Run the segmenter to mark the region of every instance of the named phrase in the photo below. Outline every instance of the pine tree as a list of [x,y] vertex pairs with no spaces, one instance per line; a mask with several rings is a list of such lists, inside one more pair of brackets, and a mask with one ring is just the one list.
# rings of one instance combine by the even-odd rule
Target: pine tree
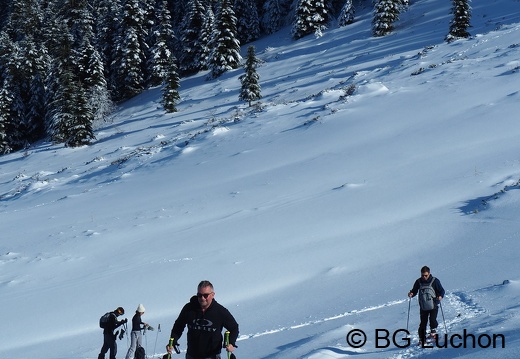
[[115,56],[118,52],[117,44],[119,43],[118,30],[120,26],[122,9],[119,0],[92,0],[93,4],[94,31],[95,37],[94,45],[101,59],[103,66],[103,71],[105,79],[107,83],[107,88],[113,95],[117,89],[116,78]]
[[372,30],[374,36],[385,36],[393,31],[393,24],[399,19],[401,0],[377,0],[375,6],[373,18],[372,23]]
[[225,72],[229,70],[239,68],[241,59],[240,52],[240,43],[237,38],[236,21],[235,15],[229,0],[221,0],[217,13],[215,21],[215,26],[212,40],[210,44],[212,52],[209,58],[209,62],[208,67],[210,71],[209,79],[218,77]]
[[11,9],[12,0],[0,0],[0,30],[2,29],[6,21],[7,21],[8,15],[10,13]]
[[[76,89],[74,101],[67,102],[67,105],[73,105],[69,112],[71,116],[67,125],[69,126],[69,135],[65,142],[66,147],[77,147],[90,144],[91,141],[95,138],[92,126],[92,121],[93,115],[87,94],[82,90],[84,89],[80,86]],[[68,110],[66,107],[65,112]]]
[[452,10],[453,18],[450,23],[449,33],[446,37],[446,41],[450,42],[460,38],[468,38],[470,35],[467,30],[470,26],[471,13],[470,0],[452,0]]
[[328,14],[327,5],[324,0],[299,0],[296,12],[295,19],[292,30],[292,35],[294,39],[299,39],[305,36],[313,33],[319,36],[324,29],[325,29],[328,22]]
[[181,27],[181,45],[182,47],[179,60],[181,73],[185,75],[191,75],[201,70],[205,65],[205,60],[203,55],[205,47],[201,38],[202,29],[205,22],[205,15],[206,11],[203,0],[189,0],[188,5],[188,11]]
[[88,88],[84,83],[85,72],[78,70],[78,66],[81,62],[81,58],[75,48],[75,34],[69,31],[69,26],[66,21],[56,21],[53,29],[57,45],[53,50],[54,58],[47,84],[48,91],[47,98],[48,117],[47,122],[48,133],[53,141],[72,147],[88,144],[94,137],[92,125],[94,115],[92,111],[87,93]]
[[291,6],[291,0],[267,0],[263,6],[263,14],[261,23],[263,31],[268,34],[271,34],[281,29],[286,23],[287,15],[289,14]]
[[153,37],[153,45],[150,50],[150,58],[148,58],[150,75],[147,83],[152,86],[157,86],[166,80],[169,70],[170,60],[173,56],[173,45],[174,35],[171,23],[171,19],[166,0],[159,0],[157,3],[155,23],[152,29]]
[[201,70],[208,70],[209,59],[211,54],[211,50],[210,46],[212,39],[213,34],[213,30],[215,23],[215,17],[211,6],[208,6],[206,11],[205,18],[201,32],[200,37],[200,44],[202,48],[201,61]]
[[10,98],[9,104],[4,103],[4,111],[9,107],[9,119],[6,125],[6,133],[9,146],[12,150],[17,150],[42,137],[44,133],[43,94],[44,90],[43,81],[47,72],[48,63],[47,52],[40,33],[43,15],[38,1],[32,0],[14,0],[12,6],[12,10],[5,26],[5,31],[1,37],[2,47],[1,53],[2,58],[0,68],[2,68],[4,85],[9,94],[5,94],[4,98]]
[[109,94],[107,82],[104,71],[103,63],[100,53],[90,44],[82,50],[82,65],[84,69],[84,78],[82,79],[83,87],[85,90],[88,101],[89,108],[92,115],[92,125],[96,122],[104,121],[113,110],[114,106]]
[[238,39],[241,44],[245,44],[255,40],[259,38],[260,34],[260,22],[258,14],[257,5],[256,0],[235,0],[234,5],[234,11],[237,16],[237,33]]
[[121,100],[128,99],[142,92],[145,87],[147,57],[148,50],[146,40],[147,33],[144,25],[145,13],[139,0],[126,0],[124,4],[122,21],[118,30],[116,49],[116,54],[114,57],[114,67],[112,72],[115,77],[114,82],[116,89],[114,96],[116,100]]
[[0,89],[0,155],[3,154],[10,153],[13,149],[10,143],[11,142],[9,130],[13,127],[12,121],[13,117],[13,110],[14,106],[13,105],[14,101],[13,92],[11,91],[8,77],[4,73],[5,78]]
[[338,20],[338,25],[341,27],[345,26],[354,22],[354,18],[355,10],[351,0],[346,0],[340,12],[340,14]]
[[174,58],[170,58],[169,69],[168,73],[166,78],[165,85],[162,92],[162,103],[164,108],[166,112],[172,113],[177,111],[176,105],[180,99],[180,96],[178,90],[180,86],[180,80],[178,74],[177,66]]
[[241,89],[239,97],[239,100],[246,101],[249,103],[249,107],[251,107],[252,101],[257,100],[261,98],[261,89],[259,83],[259,76],[256,70],[256,68],[260,61],[258,59],[255,54],[255,50],[254,46],[249,46],[248,48],[246,61],[245,66],[245,74],[239,77],[241,84]]

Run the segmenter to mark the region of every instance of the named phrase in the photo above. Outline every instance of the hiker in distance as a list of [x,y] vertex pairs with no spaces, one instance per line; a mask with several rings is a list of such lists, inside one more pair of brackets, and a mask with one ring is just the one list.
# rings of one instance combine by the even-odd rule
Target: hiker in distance
[[126,318],[120,321],[116,318],[124,314],[124,310],[122,307],[118,307],[117,309],[109,313],[107,320],[103,327],[104,328],[103,333],[104,340],[98,359],[105,359],[105,355],[110,349],[110,359],[116,359],[117,350],[117,346],[116,339],[119,331],[114,334],[114,330],[128,321]]
[[142,332],[144,329],[153,330],[153,328],[146,323],[142,321],[142,316],[145,312],[145,307],[141,304],[139,304],[135,313],[132,319],[131,344],[126,355],[126,359],[134,359],[135,351],[138,346],[142,346]]
[[197,288],[197,294],[191,298],[189,302],[183,307],[171,330],[170,341],[166,348],[170,355],[174,346],[178,353],[178,341],[187,325],[187,348],[186,359],[221,359],[220,355],[223,345],[223,338],[222,334],[223,328],[230,332],[229,339],[229,344],[225,348],[227,352],[233,352],[236,346],[235,343],[238,337],[239,327],[235,319],[229,311],[214,299],[215,295],[213,286],[209,281],[205,280],[200,282]]
[[409,298],[411,298],[417,295],[420,308],[420,323],[418,332],[420,344],[424,346],[426,342],[426,329],[429,319],[430,329],[430,335],[434,340],[437,335],[437,329],[438,325],[437,316],[440,302],[445,295],[445,291],[439,279],[432,276],[429,267],[423,266],[421,269],[421,277],[417,279],[408,294]]

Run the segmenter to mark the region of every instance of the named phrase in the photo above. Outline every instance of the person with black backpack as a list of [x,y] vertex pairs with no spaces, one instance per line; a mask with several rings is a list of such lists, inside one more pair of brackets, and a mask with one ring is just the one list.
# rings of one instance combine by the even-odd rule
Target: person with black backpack
[[98,354],[98,359],[105,359],[105,355],[110,349],[110,359],[116,359],[117,350],[117,346],[116,339],[119,332],[114,333],[114,330],[128,321],[126,318],[120,321],[117,318],[122,315],[124,315],[124,310],[122,307],[118,307],[117,309],[112,312],[108,312],[100,318],[100,327],[104,329],[103,332],[104,341],[99,356]]
[[426,329],[429,320],[430,328],[430,335],[434,340],[437,335],[437,329],[438,325],[437,318],[439,304],[445,294],[445,291],[439,279],[432,276],[428,266],[423,266],[421,269],[421,277],[417,279],[408,294],[409,298],[411,298],[417,295],[420,308],[420,323],[418,331],[420,345],[424,346],[426,342]]

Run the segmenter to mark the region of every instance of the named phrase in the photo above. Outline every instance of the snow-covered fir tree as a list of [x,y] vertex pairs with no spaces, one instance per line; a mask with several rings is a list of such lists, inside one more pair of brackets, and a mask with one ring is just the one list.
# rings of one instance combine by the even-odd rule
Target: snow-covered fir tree
[[271,34],[279,30],[287,24],[287,18],[290,11],[292,0],[266,0],[263,6],[263,14],[261,22],[261,26],[263,31],[267,34]]
[[258,13],[257,4],[256,0],[235,0],[234,5],[234,11],[237,16],[237,33],[238,39],[241,44],[245,44],[255,40],[259,38],[260,34],[260,22]]
[[43,83],[49,64],[49,60],[41,33],[43,15],[38,0],[16,0],[12,3],[10,15],[6,21],[3,34],[0,38],[1,44],[0,72],[4,73],[0,77],[5,82],[4,86],[10,91],[10,118],[6,128],[7,140],[11,149],[16,150],[24,147],[31,142],[41,138],[44,134],[44,105],[43,101],[45,89]]
[[12,0],[0,0],[0,29],[2,29],[5,24],[6,20],[7,22],[8,14],[10,13],[11,9]]
[[394,24],[399,18],[400,11],[401,7],[401,0],[376,0],[373,17],[372,24],[372,31],[374,36],[384,36],[392,32],[394,28]]
[[352,0],[346,0],[340,12],[340,14],[338,18],[338,25],[341,27],[345,26],[354,22],[355,9],[353,5]]
[[128,99],[142,92],[145,87],[145,80],[147,77],[147,53],[148,49],[146,40],[147,34],[144,21],[145,19],[145,12],[139,0],[125,0],[123,8],[123,14],[115,46],[117,47],[114,62],[113,74],[115,78],[116,89],[114,94],[115,100],[121,100]]
[[201,70],[208,70],[209,59],[212,50],[211,50],[210,46],[212,39],[213,35],[213,31],[215,24],[215,16],[211,7],[212,6],[207,7],[204,21],[200,36],[201,45],[203,49],[201,61],[202,65]]
[[208,78],[210,79],[219,77],[220,75],[229,70],[239,68],[241,59],[240,52],[240,43],[237,37],[236,22],[236,18],[230,0],[221,0],[217,11],[212,39],[210,43],[211,53],[209,58],[208,67],[210,71]]
[[48,111],[47,130],[52,140],[73,147],[88,144],[94,137],[92,126],[94,115],[88,99],[85,72],[79,69],[83,53],[77,51],[75,36],[70,30],[70,25],[65,21],[55,21],[52,30],[52,34],[55,40],[52,50],[52,54],[54,58],[46,86],[48,88],[46,101]]
[[10,101],[11,103],[10,93],[7,88],[4,87],[3,83],[1,88],[0,86],[0,155],[10,153],[12,149],[10,148],[9,143],[7,139],[7,132],[6,127],[9,120],[8,116],[8,112],[10,108]]
[[86,112],[84,118],[92,123],[96,120],[103,120],[106,116],[108,110],[112,108],[112,104],[109,96],[102,58],[95,46],[94,28],[95,24],[93,17],[92,8],[86,0],[74,0],[60,6],[61,15],[57,20],[66,22],[73,40],[72,44],[71,59],[72,65],[75,69],[75,74],[79,80],[79,86],[81,87],[80,96],[86,96],[86,105],[90,108]]
[[245,101],[249,103],[249,106],[251,106],[252,102],[261,98],[261,88],[259,84],[259,76],[256,70],[257,66],[260,62],[256,55],[254,46],[249,46],[247,52],[247,56],[245,64],[245,74],[240,76],[239,78],[241,82],[241,89],[239,97],[239,100]]
[[185,75],[193,74],[199,71],[205,66],[206,60],[204,56],[206,44],[204,42],[201,37],[202,31],[205,21],[206,8],[210,4],[204,0],[189,0],[185,17],[180,29],[181,48],[180,52],[179,61],[180,72]]
[[161,84],[167,77],[170,65],[170,60],[173,56],[173,46],[174,34],[171,22],[171,18],[166,0],[159,0],[156,5],[154,25],[152,29],[153,36],[152,37],[153,45],[150,50],[150,57],[148,61],[150,75],[148,81],[147,81],[149,85],[154,86]]
[[170,113],[177,112],[176,106],[180,99],[180,95],[178,90],[180,86],[180,80],[176,63],[175,58],[169,58],[169,65],[168,72],[167,76],[165,80],[165,85],[162,91],[162,105],[166,112]]
[[118,0],[92,0],[93,4],[92,8],[93,10],[95,41],[95,46],[101,58],[103,65],[104,73],[108,89],[112,95],[114,94],[117,87],[116,81],[114,61],[117,53],[117,48],[118,40],[118,30],[120,26],[120,16],[122,12],[121,5]]
[[319,36],[326,27],[329,18],[328,11],[328,7],[326,3],[327,0],[299,0],[296,10],[295,19],[292,30],[292,35],[294,39],[298,39],[313,33]]
[[92,126],[92,122],[88,119],[93,117],[89,112],[90,108],[87,103],[87,97],[75,76],[71,68],[61,68],[53,73],[57,75],[60,86],[56,93],[53,102],[52,110],[50,115],[51,119],[50,123],[51,135],[52,140],[56,142],[65,143],[66,146],[73,147],[89,144],[94,137]]
[[452,0],[452,13],[453,17],[450,23],[449,32],[445,40],[449,42],[460,38],[468,38],[470,35],[467,29],[471,26],[470,22],[471,18],[471,11],[470,0]]

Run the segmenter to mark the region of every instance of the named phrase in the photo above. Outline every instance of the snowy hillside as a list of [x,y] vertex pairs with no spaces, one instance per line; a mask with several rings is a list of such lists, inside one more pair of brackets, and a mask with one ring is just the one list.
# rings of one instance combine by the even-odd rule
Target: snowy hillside
[[[520,241],[520,4],[518,0],[473,1],[472,39],[444,43],[451,18],[449,1],[414,0],[396,25],[395,33],[381,38],[371,37],[371,13],[360,8],[354,25],[328,29],[321,38],[307,37],[293,42],[289,28],[255,43],[257,55],[264,61],[258,70],[263,97],[260,106],[251,108],[238,100],[241,68],[209,82],[204,73],[181,81],[179,113],[165,115],[160,106],[160,88],[153,89],[123,104],[109,122],[98,125],[95,144],[75,149],[44,143],[0,158],[0,306],[3,310],[0,338],[0,359],[96,359],[103,342],[97,319],[105,312],[123,306],[129,319],[140,302],[147,310],[143,320],[163,331],[146,333],[145,348],[149,357],[162,357],[172,324],[200,280],[207,279],[215,284],[216,300],[228,308],[240,324],[237,359],[293,358],[345,358],[362,354],[362,358],[518,358],[520,354],[520,278],[518,260]],[[447,291],[439,318],[441,335],[471,334],[482,341],[473,346],[417,349],[418,304],[405,296],[424,265],[429,265]],[[409,304],[411,344],[404,348],[376,339],[376,333],[406,329]],[[367,334],[367,343],[359,349],[348,346],[346,337],[354,328]],[[504,335],[506,348],[482,348],[493,335]],[[126,356],[128,338],[119,341],[118,359]],[[180,350],[187,349],[184,334]]]

